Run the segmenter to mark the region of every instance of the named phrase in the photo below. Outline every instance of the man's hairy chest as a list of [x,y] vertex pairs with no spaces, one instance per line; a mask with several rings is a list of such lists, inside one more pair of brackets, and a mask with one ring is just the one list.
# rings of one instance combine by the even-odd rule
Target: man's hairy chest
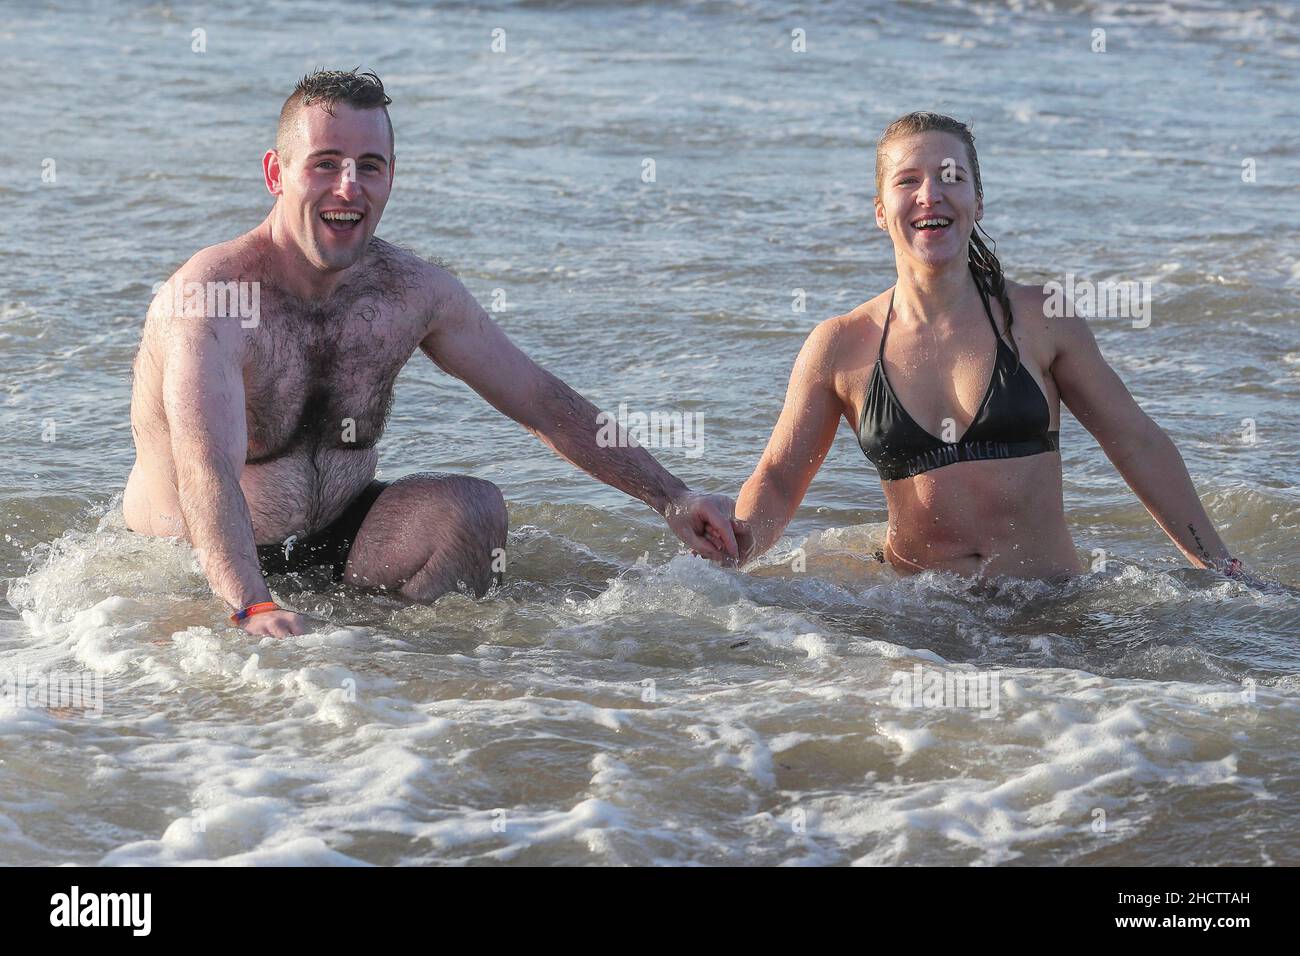
[[291,302],[264,307],[261,322],[253,335],[244,373],[248,431],[248,464],[258,464],[291,455],[313,455],[326,449],[355,450],[372,448],[382,434],[391,405],[395,378],[418,346],[423,325],[407,306],[376,295],[346,298],[321,309],[308,310]]

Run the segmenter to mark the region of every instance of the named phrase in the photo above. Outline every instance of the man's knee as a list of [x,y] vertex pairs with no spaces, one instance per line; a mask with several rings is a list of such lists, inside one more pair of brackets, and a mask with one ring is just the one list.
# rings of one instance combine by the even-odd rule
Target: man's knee
[[421,484],[428,495],[442,530],[454,530],[460,537],[486,539],[494,543],[504,543],[508,527],[508,515],[504,498],[499,488],[492,482],[473,477],[456,475],[440,475],[434,476],[414,475],[402,481]]
[[410,526],[424,542],[427,556],[424,566],[403,585],[403,591],[420,600],[430,599],[455,588],[466,587],[481,597],[492,584],[501,580],[508,525],[506,505],[499,489],[491,482],[465,476],[437,475],[433,476],[409,476],[409,487],[403,491],[424,498],[427,506],[412,513]]
[[462,514],[469,524],[494,541],[498,539],[504,541],[508,525],[508,515],[504,498],[499,488],[490,481],[466,476],[455,476],[451,480],[456,486],[455,496],[461,504]]

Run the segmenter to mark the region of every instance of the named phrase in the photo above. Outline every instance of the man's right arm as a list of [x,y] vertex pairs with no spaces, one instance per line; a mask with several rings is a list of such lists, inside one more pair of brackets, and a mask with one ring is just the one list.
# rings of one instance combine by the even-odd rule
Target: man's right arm
[[[259,566],[251,518],[239,481],[247,449],[247,431],[242,363],[243,333],[238,320],[186,316],[169,316],[159,331],[166,341],[162,391],[176,476],[178,497],[188,536],[212,589],[234,610],[272,599]],[[300,617],[290,611],[274,611],[248,617],[243,626],[250,633],[282,636],[305,631]]]

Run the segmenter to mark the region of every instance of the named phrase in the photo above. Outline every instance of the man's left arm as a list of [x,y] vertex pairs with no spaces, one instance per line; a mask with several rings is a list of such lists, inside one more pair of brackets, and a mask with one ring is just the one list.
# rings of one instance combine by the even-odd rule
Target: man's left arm
[[465,382],[499,411],[523,425],[562,457],[594,477],[642,501],[663,516],[676,535],[696,553],[715,560],[733,562],[738,557],[733,529],[734,503],[723,495],[697,495],[658,463],[644,448],[632,446],[620,428],[615,446],[605,447],[597,441],[602,431],[600,410],[517,348],[457,279],[440,269],[434,279],[435,297],[429,329],[420,347],[441,369]]

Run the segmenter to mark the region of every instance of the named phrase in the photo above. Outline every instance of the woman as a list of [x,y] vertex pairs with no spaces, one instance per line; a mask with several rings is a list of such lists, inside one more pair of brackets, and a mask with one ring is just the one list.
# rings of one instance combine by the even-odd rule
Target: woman
[[1082,568],[1064,518],[1058,434],[1061,401],[1096,438],[1120,473],[1190,563],[1236,576],[1244,574],[1211,525],[1176,447],[1140,408],[1102,356],[1083,318],[1047,318],[1043,290],[1006,281],[999,262],[974,231],[983,214],[982,186],[971,130],[951,117],[921,111],[903,116],[886,128],[877,145],[875,221],[893,240],[897,284],[849,313],[822,322],[808,337],[795,363],[782,412],[759,464],[740,492],[735,516],[742,561],[763,553],[780,537],[830,448],[839,419],[845,418],[879,472],[888,508],[888,533],[880,558],[904,574],[930,570],[977,576],[1008,576],[1051,579],[1078,573]]

